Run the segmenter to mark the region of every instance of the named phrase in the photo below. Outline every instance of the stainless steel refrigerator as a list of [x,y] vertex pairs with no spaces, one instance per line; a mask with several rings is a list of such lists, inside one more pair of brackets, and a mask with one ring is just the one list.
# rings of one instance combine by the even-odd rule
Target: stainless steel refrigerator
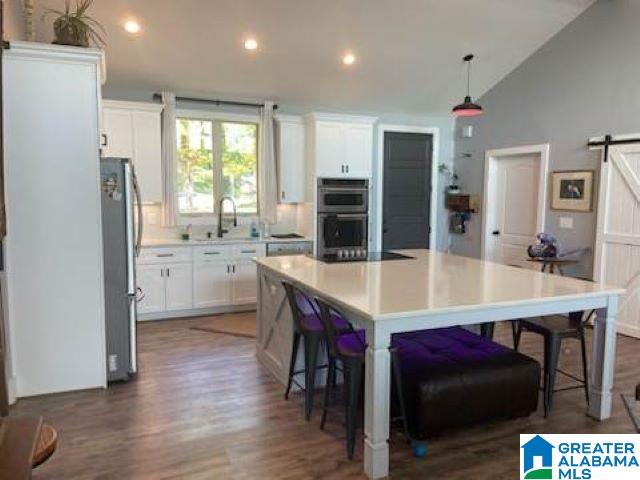
[[138,290],[136,286],[135,271],[135,258],[139,252],[142,230],[141,203],[133,166],[130,160],[117,158],[102,158],[101,163],[102,220],[104,260],[106,342],[107,362],[107,377],[109,381],[128,380],[137,370],[137,346],[136,331]]

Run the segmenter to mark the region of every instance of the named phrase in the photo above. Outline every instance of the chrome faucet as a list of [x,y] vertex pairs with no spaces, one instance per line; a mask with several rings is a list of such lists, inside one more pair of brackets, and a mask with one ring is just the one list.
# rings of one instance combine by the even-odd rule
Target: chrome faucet
[[233,199],[227,196],[223,196],[219,201],[218,210],[218,215],[217,238],[223,238],[223,234],[228,232],[228,230],[223,229],[222,225],[223,205],[226,200],[230,201],[233,207],[233,226],[237,228],[237,218],[236,205]]

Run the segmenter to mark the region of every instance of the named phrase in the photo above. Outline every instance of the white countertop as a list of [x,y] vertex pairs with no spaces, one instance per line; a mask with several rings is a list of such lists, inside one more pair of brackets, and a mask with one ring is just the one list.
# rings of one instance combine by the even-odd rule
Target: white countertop
[[479,306],[505,306],[557,300],[559,296],[567,299],[625,293],[622,289],[562,276],[554,275],[428,250],[407,250],[399,252],[416,258],[404,260],[329,264],[304,256],[262,257],[255,260],[258,264],[305,286],[315,292],[370,319],[377,320],[459,311]]
[[199,240],[184,240],[177,238],[173,239],[161,238],[143,238],[142,247],[166,247],[220,245],[240,244],[263,243],[281,243],[304,242],[313,242],[308,238],[289,238],[285,239],[281,238],[265,237],[256,238],[246,237],[225,237],[221,239],[216,238]]

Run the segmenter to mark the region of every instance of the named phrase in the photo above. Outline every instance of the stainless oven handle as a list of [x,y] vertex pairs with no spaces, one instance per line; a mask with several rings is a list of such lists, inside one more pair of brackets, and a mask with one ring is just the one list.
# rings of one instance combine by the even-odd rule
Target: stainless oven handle
[[333,193],[354,194],[360,194],[369,192],[367,187],[353,187],[351,186],[347,188],[325,187],[320,187],[319,190],[320,193]]
[[365,220],[369,219],[367,214],[359,213],[355,213],[351,214],[347,213],[322,213],[318,215],[318,216],[322,218],[331,217],[329,216],[334,216],[338,218],[338,220],[343,219],[360,219]]

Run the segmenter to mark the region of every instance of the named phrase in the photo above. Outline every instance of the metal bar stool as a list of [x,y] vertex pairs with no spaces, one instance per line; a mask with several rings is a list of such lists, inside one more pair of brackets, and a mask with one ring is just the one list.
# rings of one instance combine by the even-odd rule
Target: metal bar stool
[[[353,459],[358,417],[360,410],[360,401],[362,397],[365,361],[366,341],[364,330],[354,330],[352,326],[341,312],[321,299],[315,298],[320,310],[320,317],[323,323],[329,355],[329,376],[325,393],[321,426],[323,430],[326,420],[329,400],[332,395],[335,382],[337,360],[341,362],[343,369],[345,388],[345,411],[347,435],[347,454],[349,459]],[[403,424],[405,435],[410,439],[405,411],[399,364],[396,358],[396,350],[392,345],[391,354],[392,373],[396,392],[400,406],[400,418]],[[347,332],[341,332],[336,329],[335,317],[343,318],[349,327]]]
[[[324,339],[324,328],[319,316],[317,305],[303,291],[284,280],[283,284],[292,313],[294,329],[293,340],[288,379],[285,395],[285,399],[288,399],[292,385],[295,381],[295,375],[305,373],[305,420],[310,420],[313,407],[316,373],[318,369],[327,368],[327,365],[318,365],[318,355],[321,343]],[[304,370],[295,370],[299,347],[301,339],[304,344]],[[347,331],[349,327],[345,319],[334,317],[335,327],[340,332]]]
[[[583,322],[583,311],[569,313],[568,317],[560,315],[553,315],[544,317],[518,320],[513,322],[517,324],[517,329],[514,348],[517,352],[523,330],[544,336],[544,383],[543,388],[544,414],[546,418],[552,407],[554,392],[570,390],[580,388],[584,389],[587,405],[589,404],[589,392],[587,358],[585,336],[585,325],[595,312],[591,312]],[[579,378],[558,368],[562,341],[569,338],[580,340],[582,358],[583,378]],[[559,389],[555,389],[556,372],[564,375],[580,383],[580,385],[572,386]]]

